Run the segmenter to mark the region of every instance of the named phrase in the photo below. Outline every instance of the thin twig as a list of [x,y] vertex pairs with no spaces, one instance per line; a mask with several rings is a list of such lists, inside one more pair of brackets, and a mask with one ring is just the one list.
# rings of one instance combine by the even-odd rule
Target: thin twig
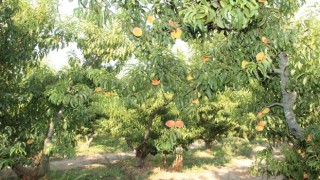
[[268,106],[265,106],[269,108],[270,108],[274,106],[279,106],[283,107],[283,104],[281,103],[274,103]]

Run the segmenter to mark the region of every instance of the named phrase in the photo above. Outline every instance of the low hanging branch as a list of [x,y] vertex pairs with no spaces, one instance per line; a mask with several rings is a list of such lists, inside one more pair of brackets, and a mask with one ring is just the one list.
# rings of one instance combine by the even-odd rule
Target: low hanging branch
[[286,90],[286,86],[289,80],[289,68],[287,67],[288,63],[288,58],[285,52],[281,52],[279,55],[280,59],[279,69],[275,69],[274,72],[280,75],[280,80],[282,97],[282,103],[275,103],[267,107],[277,106],[281,106],[283,108],[286,122],[288,126],[291,133],[298,138],[303,139],[302,130],[302,129],[297,122],[296,119],[293,109],[294,104],[296,101],[296,97],[297,95],[295,91],[291,92]]

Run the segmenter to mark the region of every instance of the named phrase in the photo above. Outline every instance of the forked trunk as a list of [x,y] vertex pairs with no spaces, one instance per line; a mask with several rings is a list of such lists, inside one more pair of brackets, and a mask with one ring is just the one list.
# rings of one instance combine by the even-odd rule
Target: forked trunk
[[175,159],[172,165],[172,170],[175,171],[180,171],[182,169],[183,165],[183,148],[179,147],[178,146],[175,150]]
[[93,136],[89,137],[88,135],[85,136],[86,140],[86,145],[88,150],[91,146],[91,144],[93,140]]
[[173,171],[180,171],[182,169],[183,165],[183,158],[182,154],[176,154],[176,157],[173,163],[172,168]]

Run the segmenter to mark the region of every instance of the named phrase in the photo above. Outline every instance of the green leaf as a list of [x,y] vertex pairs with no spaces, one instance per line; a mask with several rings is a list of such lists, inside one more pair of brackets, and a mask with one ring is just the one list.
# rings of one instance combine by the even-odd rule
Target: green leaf
[[225,27],[221,18],[221,16],[218,16],[216,20],[216,24],[217,22],[218,27],[223,28]]

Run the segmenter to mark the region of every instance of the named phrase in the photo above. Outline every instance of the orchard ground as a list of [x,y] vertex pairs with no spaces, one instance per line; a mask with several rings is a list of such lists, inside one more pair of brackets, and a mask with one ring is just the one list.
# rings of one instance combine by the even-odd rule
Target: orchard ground
[[[267,179],[267,177],[250,173],[250,168],[254,162],[254,155],[259,151],[263,150],[268,145],[262,140],[249,143],[243,139],[233,138],[227,138],[215,143],[212,149],[205,149],[203,141],[198,141],[189,146],[189,150],[184,152],[183,168],[178,172],[174,172],[169,168],[174,159],[174,155],[168,156],[168,167],[164,168],[162,164],[162,154],[159,153],[155,156],[149,156],[144,168],[140,169],[135,168],[135,154],[125,145],[124,141],[111,140],[104,137],[97,137],[93,142],[90,148],[86,147],[85,142],[80,142],[76,149],[76,156],[72,158],[64,158],[56,156],[51,159],[51,171],[48,177],[50,179],[111,179],[180,179],[178,180],[187,179],[241,179],[258,180]],[[2,170],[0,179],[17,179],[12,171],[8,170]],[[269,177],[269,179],[282,179],[282,177]]]

